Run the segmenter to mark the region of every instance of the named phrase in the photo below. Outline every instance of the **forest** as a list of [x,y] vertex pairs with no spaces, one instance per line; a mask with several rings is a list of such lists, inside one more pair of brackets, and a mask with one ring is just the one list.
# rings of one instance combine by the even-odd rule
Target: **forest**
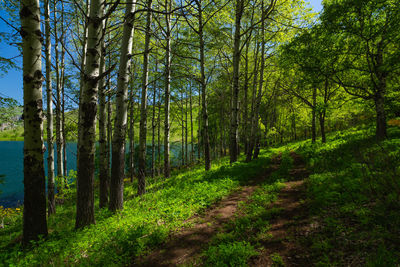
[[[400,266],[400,2],[396,0],[323,0],[321,11],[317,12],[305,0],[0,0],[0,45],[17,48],[18,57],[0,50],[0,76],[9,76],[12,70],[20,70],[22,88],[11,89],[23,91],[23,103],[9,96],[8,91],[0,92],[0,239],[0,266]],[[12,158],[12,150],[20,157]]]

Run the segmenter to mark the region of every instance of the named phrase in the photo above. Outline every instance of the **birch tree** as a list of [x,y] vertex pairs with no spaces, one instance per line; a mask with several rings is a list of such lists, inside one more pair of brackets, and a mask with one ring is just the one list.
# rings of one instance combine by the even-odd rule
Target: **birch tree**
[[23,221],[23,240],[26,245],[32,240],[37,240],[41,236],[47,236],[46,206],[44,160],[43,158],[44,146],[42,137],[43,131],[43,120],[42,83],[43,79],[41,59],[42,41],[40,25],[40,11],[39,0],[21,0],[20,13],[21,28],[20,33],[22,37],[23,65],[23,80],[24,102],[24,109],[23,113],[24,119],[24,206]]
[[84,67],[83,80],[83,86],[81,94],[81,100],[79,108],[79,125],[77,171],[77,189],[76,222],[75,227],[80,228],[95,223],[94,210],[94,194],[95,150],[97,99],[98,86],[99,82],[102,29],[102,20],[104,5],[104,0],[91,0],[88,21],[88,37],[87,44],[86,63]]
[[139,145],[138,175],[138,194],[141,195],[145,194],[146,186],[145,178],[146,174],[146,151],[147,129],[147,97],[149,69],[150,40],[151,34],[151,28],[152,14],[151,10],[152,4],[152,0],[147,0],[146,6],[147,8],[146,24],[145,31],[145,44],[143,56],[143,65],[142,88],[141,99],[140,122]]
[[53,100],[51,78],[51,44],[50,11],[50,0],[45,0],[45,40],[46,40],[45,47],[46,71],[46,79],[47,101],[47,151],[48,155],[47,160],[48,169],[47,176],[48,177],[47,184],[48,210],[48,215],[50,216],[56,212],[55,201],[55,193],[54,160],[54,154],[53,131],[53,106],[52,108]]

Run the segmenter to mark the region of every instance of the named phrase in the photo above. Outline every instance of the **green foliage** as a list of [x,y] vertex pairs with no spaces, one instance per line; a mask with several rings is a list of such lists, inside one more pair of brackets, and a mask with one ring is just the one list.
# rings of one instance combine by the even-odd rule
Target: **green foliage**
[[[68,194],[64,191],[63,205],[57,206],[57,213],[49,218],[48,222],[50,234],[46,240],[40,241],[29,250],[22,251],[19,243],[14,241],[21,235],[22,215],[15,215],[13,224],[0,231],[0,250],[5,253],[0,253],[0,262],[9,265],[25,266],[46,265],[58,265],[108,266],[123,265],[129,263],[132,258],[143,254],[150,249],[166,241],[170,232],[185,224],[186,220],[236,189],[240,183],[244,183],[261,173],[268,163],[271,152],[263,151],[259,159],[248,164],[239,162],[230,166],[227,158],[213,164],[213,169],[206,173],[201,166],[195,166],[189,171],[177,172],[169,179],[156,178],[148,181],[148,193],[142,197],[136,196],[137,183],[127,183],[124,194],[125,198],[124,210],[115,215],[111,214],[107,209],[100,210],[96,208],[96,224],[79,231],[74,231],[75,205],[75,187],[72,183]],[[242,250],[241,246],[235,245],[235,249]]]
[[292,169],[293,165],[293,159],[290,155],[290,151],[286,149],[281,154],[281,161],[279,165],[278,169],[271,174],[272,179],[283,179],[288,180],[289,176],[289,171]]
[[239,242],[232,242],[209,247],[209,248],[205,253],[207,256],[207,261],[205,262],[205,266],[213,266],[217,267],[232,266],[238,267],[247,266],[247,261],[253,256],[258,255],[254,247],[249,243],[245,241]]
[[280,180],[276,180],[278,177],[269,176],[263,183],[249,198],[247,202],[239,203],[239,211],[236,218],[226,224],[223,232],[216,235],[208,248],[203,252],[205,266],[247,266],[248,260],[253,256],[258,255],[259,245],[260,241],[267,240],[271,237],[268,233],[270,227],[269,220],[280,213],[280,209],[270,207],[271,203],[277,200],[278,194],[285,185]]
[[395,248],[398,241],[397,233],[400,229],[399,182],[400,148],[400,132],[398,127],[390,127],[389,132],[390,139],[382,142],[375,141],[373,128],[355,128],[330,135],[326,144],[320,145],[314,145],[308,142],[301,145],[298,150],[304,157],[313,173],[307,181],[308,195],[312,213],[318,216],[319,229],[303,241],[310,246],[315,262],[322,266],[327,265],[348,265],[349,255],[357,257],[360,265],[379,266],[392,266],[399,262],[400,256]]
[[285,265],[283,260],[281,256],[277,253],[274,253],[270,255],[271,259],[273,263],[273,265],[271,266],[278,267],[284,267]]

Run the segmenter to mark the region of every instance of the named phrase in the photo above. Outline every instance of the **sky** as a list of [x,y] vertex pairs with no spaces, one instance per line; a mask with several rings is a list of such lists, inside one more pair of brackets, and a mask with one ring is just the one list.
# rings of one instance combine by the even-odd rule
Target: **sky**
[[[0,96],[5,97],[10,97],[16,99],[21,105],[23,102],[22,77],[22,70],[17,70],[13,69],[8,71],[6,74],[0,73]],[[10,58],[15,57],[19,55],[19,51],[15,47],[11,46],[4,42],[0,42],[0,57]],[[307,2],[313,7],[314,11],[318,12],[322,9],[321,0],[304,0]],[[0,32],[11,32],[12,30],[6,23],[0,20]],[[22,67],[22,55],[17,60],[17,64]],[[4,13],[0,11],[0,15],[5,18],[6,18]]]

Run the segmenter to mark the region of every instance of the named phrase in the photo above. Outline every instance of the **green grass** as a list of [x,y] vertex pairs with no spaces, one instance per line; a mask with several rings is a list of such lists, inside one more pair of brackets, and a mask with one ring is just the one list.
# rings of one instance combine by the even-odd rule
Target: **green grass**
[[285,185],[278,175],[269,175],[249,198],[247,202],[240,203],[238,212],[235,219],[226,224],[223,232],[216,235],[213,239],[210,245],[203,253],[202,261],[204,266],[246,266],[251,257],[259,255],[262,248],[261,241],[270,239],[268,233],[270,226],[269,221],[275,216],[280,213],[280,209],[270,207],[271,203],[277,200],[278,194]]
[[400,263],[400,254],[398,249],[400,225],[400,128],[392,127],[388,130],[389,138],[381,143],[376,141],[373,128],[355,128],[329,135],[327,144],[313,144],[305,142],[298,146],[298,152],[306,159],[309,169],[314,172],[307,181],[308,195],[312,215],[317,217],[320,228],[303,241],[305,246],[310,248],[310,252],[315,265],[324,266],[360,265],[367,266],[395,266]]
[[17,128],[5,130],[4,131],[0,131],[0,141],[22,141],[24,140],[23,133],[23,126],[19,125],[15,127]]
[[[262,151],[259,159],[250,163],[240,162],[230,165],[227,158],[214,163],[212,171],[207,173],[199,166],[177,172],[169,179],[156,178],[149,181],[148,192],[142,199],[136,196],[136,184],[127,184],[125,191],[125,209],[114,216],[106,210],[96,209],[96,224],[80,231],[74,231],[75,208],[74,203],[75,190],[71,189],[64,205],[58,207],[57,214],[49,219],[50,237],[39,242],[29,250],[22,250],[20,244],[22,216],[18,213],[12,217],[0,231],[0,264],[14,266],[60,266],[69,265],[92,266],[120,266],[128,263],[165,242],[169,234],[184,224],[185,220],[198,213],[258,175],[268,167],[272,154],[283,153],[280,167],[263,182],[246,203],[240,203],[240,215],[225,226],[224,231],[216,235],[199,259],[202,264],[210,266],[245,266],[251,258],[262,251],[261,241],[269,240],[270,219],[280,213],[279,209],[270,208],[270,203],[274,202],[283,186],[282,179],[288,179],[288,172],[293,163],[288,152],[294,150],[303,156],[311,173],[306,181],[307,189],[306,193],[310,216],[317,227],[307,235],[295,241],[300,243],[313,266],[345,266],[351,264],[361,266],[395,266],[399,264],[400,254],[398,250],[400,227],[400,128],[390,126],[388,139],[382,142],[376,142],[373,128],[355,128],[340,132],[329,134],[327,144],[313,144],[308,140],[288,144],[281,147]],[[278,254],[270,256],[276,266],[280,266],[283,260]]]
[[84,266],[113,266],[127,264],[135,257],[164,242],[170,232],[183,225],[185,220],[204,209],[236,189],[240,184],[247,183],[249,179],[258,175],[268,164],[272,151],[263,151],[259,160],[249,163],[236,163],[231,166],[226,158],[213,164],[213,169],[206,173],[199,165],[188,171],[177,172],[169,179],[157,178],[149,182],[147,194],[141,198],[136,196],[136,184],[127,184],[125,191],[125,197],[124,210],[115,215],[111,214],[106,209],[102,210],[96,209],[96,224],[79,231],[74,230],[75,207],[74,205],[75,193],[73,189],[69,192],[70,196],[66,198],[65,204],[57,207],[57,214],[51,217],[48,222],[50,234],[46,240],[42,240],[33,246],[32,249],[23,251],[18,242],[21,236],[21,214],[3,229],[0,229],[0,262],[5,265],[16,266],[34,266],[38,265],[49,266],[77,265]]

